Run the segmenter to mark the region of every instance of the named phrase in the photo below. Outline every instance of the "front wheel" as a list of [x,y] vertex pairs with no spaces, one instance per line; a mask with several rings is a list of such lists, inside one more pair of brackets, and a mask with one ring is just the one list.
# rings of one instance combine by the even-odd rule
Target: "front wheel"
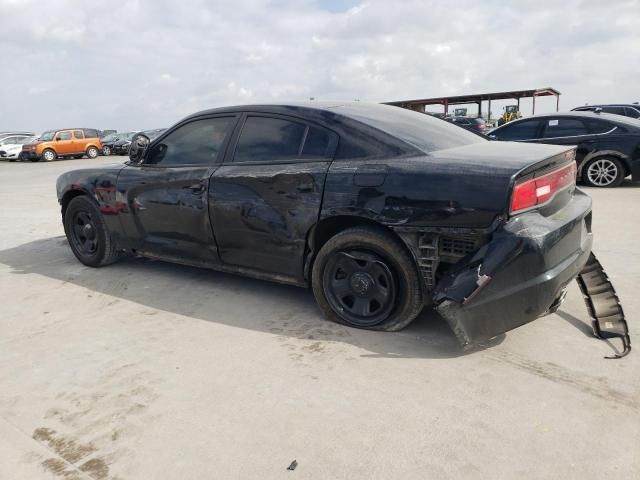
[[111,154],[111,149],[110,147],[105,145],[106,146],[103,146],[102,152],[104,156],[110,156]]
[[595,187],[617,187],[624,181],[624,169],[621,163],[618,159],[611,157],[602,157],[590,160],[583,168],[582,172],[582,177],[585,184]]
[[57,155],[54,151],[50,149],[46,149],[43,153],[41,158],[45,161],[52,161],[56,159]]
[[104,221],[103,216],[93,201],[85,196],[78,196],[71,200],[64,213],[63,222],[66,236],[73,252],[80,262],[90,267],[99,267],[115,262],[118,258],[119,254]]
[[92,146],[93,147],[89,147],[86,151],[87,156],[91,159],[93,159],[97,157],[98,156],[98,152],[97,148]]
[[312,284],[314,295],[319,306],[323,312],[330,320],[353,327],[377,330],[394,331],[404,328],[418,315],[423,305],[421,283],[415,263],[401,242],[389,233],[370,227],[359,227],[346,230],[334,236],[321,248],[313,265]]

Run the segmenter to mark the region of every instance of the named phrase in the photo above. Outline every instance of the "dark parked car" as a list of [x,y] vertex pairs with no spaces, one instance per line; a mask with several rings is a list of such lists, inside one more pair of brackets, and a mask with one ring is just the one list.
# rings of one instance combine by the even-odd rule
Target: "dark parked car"
[[106,156],[111,155],[113,145],[119,138],[117,133],[111,133],[101,138],[102,148],[101,153]]
[[625,116],[637,119],[640,119],[640,104],[636,103],[632,104],[616,104],[594,105],[583,106],[572,109],[572,111],[585,111],[600,112]]
[[590,112],[570,112],[534,116],[509,123],[492,131],[488,137],[499,140],[566,145],[577,145],[576,158],[579,176],[588,186],[605,187],[618,187],[626,176],[632,175],[633,180],[640,180],[640,121],[617,115],[601,114]]
[[462,344],[484,340],[528,322],[558,307],[565,288],[584,267],[591,251],[591,198],[576,188],[573,147],[493,142],[430,116],[391,106],[355,103],[333,104],[306,104],[228,107],[200,112],[181,121],[150,143],[145,135],[134,136],[127,164],[73,171],[58,177],[57,190],[65,230],[72,252],[87,266],[98,267],[115,262],[123,251],[179,263],[227,271],[312,288],[320,309],[332,320],[355,327],[392,331],[406,327],[425,306],[434,306],[445,317]]
[[472,131],[483,134],[485,133],[486,125],[486,121],[481,118],[466,117],[458,116],[454,116],[452,117],[446,117],[445,120]]
[[130,144],[133,137],[137,132],[125,132],[117,135],[117,139],[111,144],[111,154],[118,155],[128,155],[129,149]]

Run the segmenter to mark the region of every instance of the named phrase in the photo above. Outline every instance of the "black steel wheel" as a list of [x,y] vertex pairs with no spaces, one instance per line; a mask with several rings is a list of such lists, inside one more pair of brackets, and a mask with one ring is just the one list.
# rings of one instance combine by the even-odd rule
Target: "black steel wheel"
[[333,309],[340,312],[352,325],[364,328],[378,324],[385,320],[394,304],[397,288],[393,273],[381,257],[371,252],[352,250],[334,252],[328,260],[327,265],[324,270],[323,286],[329,303]]
[[372,227],[356,227],[339,233],[327,241],[320,250],[313,264],[312,277],[312,287],[318,305],[330,320],[358,328],[393,331],[402,329],[418,315],[423,305],[422,289],[416,265],[400,240],[388,232]]
[[118,252],[107,228],[101,213],[93,201],[85,196],[78,196],[71,200],[64,213],[63,222],[67,239],[74,254],[83,264],[93,267],[98,267],[115,262],[118,258]]

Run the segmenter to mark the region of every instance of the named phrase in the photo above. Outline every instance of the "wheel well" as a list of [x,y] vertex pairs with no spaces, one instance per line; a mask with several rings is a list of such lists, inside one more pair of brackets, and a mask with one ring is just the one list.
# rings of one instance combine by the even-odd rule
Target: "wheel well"
[[86,192],[80,190],[74,189],[76,190],[70,190],[63,195],[61,202],[61,209],[62,217],[64,218],[65,213],[68,206],[72,199],[79,196],[84,195],[88,196]]
[[316,256],[319,251],[328,240],[337,234],[350,228],[364,226],[369,226],[389,233],[395,237],[403,246],[410,255],[412,255],[409,249],[401,237],[388,227],[373,220],[361,217],[346,215],[342,215],[322,219],[312,229],[309,234],[307,244],[307,252],[304,269],[304,275],[306,279],[310,279],[311,275],[311,269]]

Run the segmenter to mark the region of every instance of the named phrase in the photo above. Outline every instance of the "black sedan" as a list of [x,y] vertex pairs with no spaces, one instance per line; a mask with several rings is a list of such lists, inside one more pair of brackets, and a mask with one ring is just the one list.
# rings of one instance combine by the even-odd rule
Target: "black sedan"
[[133,138],[129,161],[125,164],[67,172],[57,179],[57,190],[65,231],[72,251],[83,264],[97,268],[114,262],[125,252],[312,288],[319,307],[329,319],[355,327],[391,331],[406,327],[425,306],[433,306],[444,316],[463,345],[484,340],[528,322],[558,307],[565,288],[586,264],[591,248],[591,198],[575,188],[574,147],[493,142],[430,116],[390,106],[353,103],[335,104],[306,104],[231,107],[200,112],[183,120],[152,141],[140,134]]
[[124,133],[120,133],[115,141],[111,145],[111,154],[116,155],[128,155],[130,144],[131,146],[131,140],[137,132],[126,132]]
[[620,185],[626,176],[632,175],[633,180],[640,180],[640,121],[611,113],[573,112],[540,115],[511,122],[494,130],[489,134],[490,138],[501,140],[562,145],[577,145],[576,159],[579,177],[589,186],[602,187],[615,187]]

